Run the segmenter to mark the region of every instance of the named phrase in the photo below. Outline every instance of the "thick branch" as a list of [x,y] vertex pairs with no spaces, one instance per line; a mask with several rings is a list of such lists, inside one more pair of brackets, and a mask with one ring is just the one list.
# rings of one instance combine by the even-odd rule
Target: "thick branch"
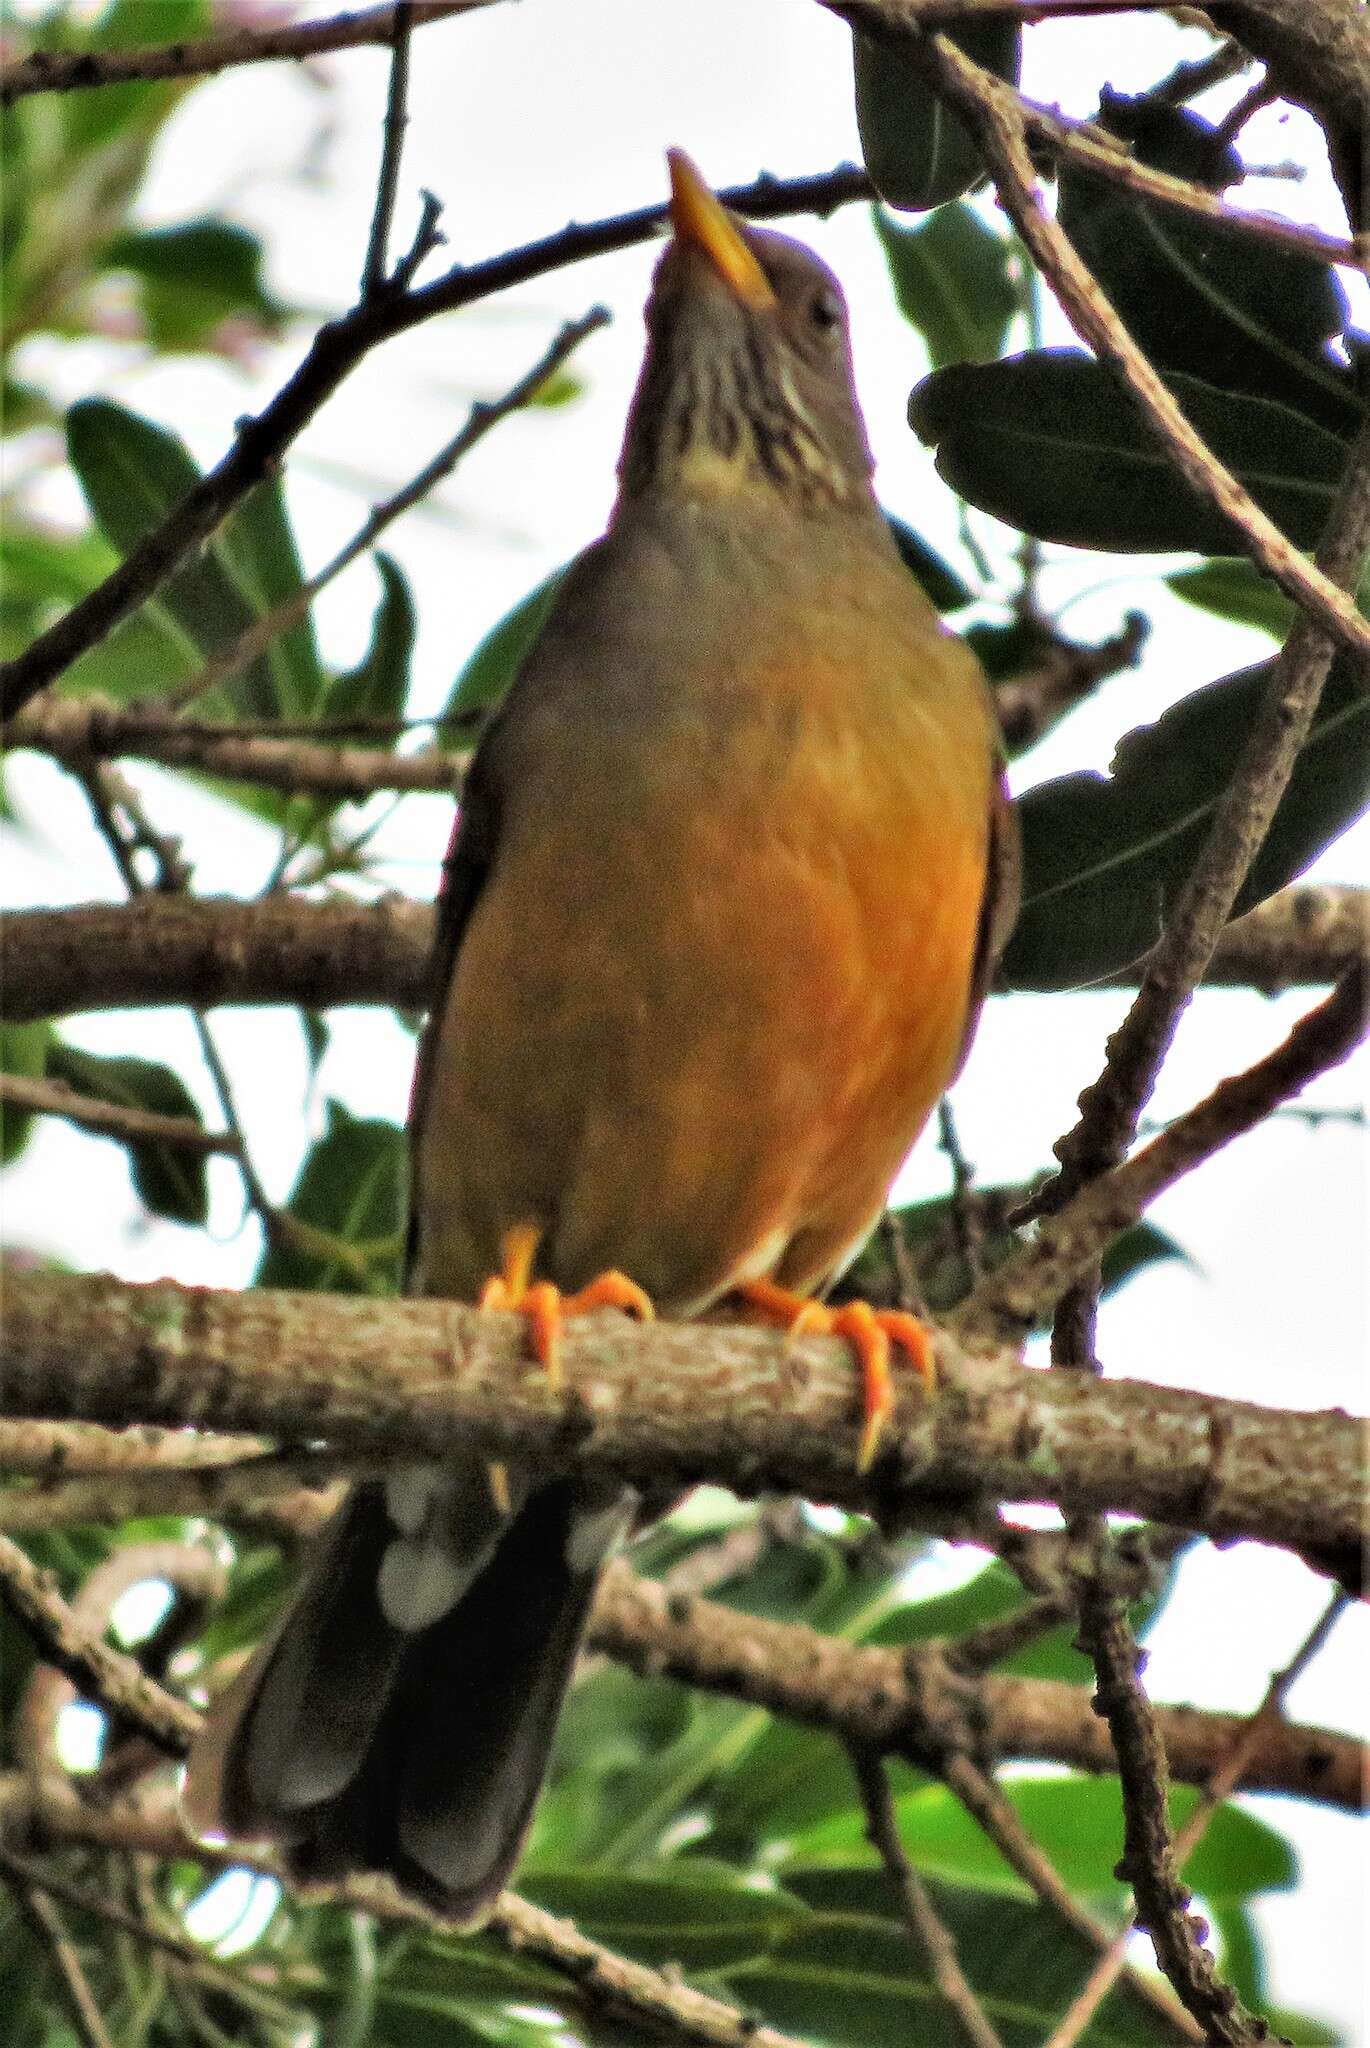
[[[368,905],[337,896],[325,902],[275,895],[254,903],[225,898],[178,899],[151,894],[138,903],[20,911],[0,919],[4,969],[4,1013],[14,1023],[75,1012],[188,1002],[200,1005],[281,1003],[314,1007],[364,1003],[419,1009],[427,1001],[427,969],[432,941],[431,906],[392,896]],[[1365,955],[1370,893],[1351,886],[1288,889],[1227,928],[1204,980],[1207,986],[1256,986],[1266,990],[1332,982]]]
[[979,1491],[1004,1500],[1047,1500],[1071,1509],[1119,1509],[1221,1536],[1249,1536],[1352,1563],[1359,1554],[1362,1504],[1360,1430],[1344,1413],[1288,1413],[1135,1382],[1084,1383],[1025,1370],[1011,1354],[969,1358],[942,1343],[943,1386],[931,1402],[909,1385],[872,1473],[856,1471],[860,1403],[847,1346],[827,1338],[788,1343],[756,1329],[660,1324],[640,1329],[613,1315],[574,1321],[566,1335],[568,1389],[559,1396],[528,1362],[521,1323],[452,1303],[128,1285],[103,1277],[78,1279],[35,1271],[9,1274],[0,1364],[2,1413],[259,1430],[290,1442],[320,1440],[367,1457],[456,1452],[467,1457],[532,1457],[544,1465],[682,1485],[708,1478],[745,1495],[778,1490],[890,1516],[923,1491]]
[[[249,64],[285,59],[297,61],[340,49],[372,45],[388,46],[393,42],[395,7],[387,5],[291,26],[241,27],[219,36],[118,51],[35,51],[0,68],[0,105],[37,92],[78,90],[135,81],[202,76]],[[492,0],[414,0],[414,26],[492,4]]]
[[[703,1690],[748,1702],[856,1744],[917,1763],[951,1749],[969,1721],[979,1730],[985,1751],[998,1758],[1051,1761],[1102,1774],[1117,1769],[1111,1742],[1084,1689],[1056,1681],[985,1674],[970,1682],[958,1671],[952,1686],[941,1691],[927,1680],[930,1667],[898,1649],[855,1645],[796,1624],[755,1617],[705,1599],[684,1597],[617,1564],[606,1574],[591,1618],[590,1646],[642,1675],[666,1675]],[[1349,1735],[1275,1722],[1244,1762],[1242,1789],[1286,1792],[1357,1812],[1361,1801],[1362,1746]],[[1203,1785],[1229,1755],[1248,1725],[1242,1717],[1179,1706],[1156,1708],[1173,1778]]]

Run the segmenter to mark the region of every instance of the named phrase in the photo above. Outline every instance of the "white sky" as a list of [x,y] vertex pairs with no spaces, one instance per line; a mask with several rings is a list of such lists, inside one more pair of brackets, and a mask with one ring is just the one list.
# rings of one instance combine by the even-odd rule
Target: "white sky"
[[[819,9],[789,0],[695,0],[688,8],[626,0],[565,0],[560,8],[502,6],[417,35],[398,236],[409,232],[421,183],[444,199],[448,258],[465,261],[663,194],[665,145],[683,143],[715,183],[817,170],[857,156],[847,32]],[[655,252],[645,248],[580,266],[423,328],[370,358],[302,438],[289,471],[289,496],[308,567],[316,566],[451,433],[472,398],[496,394],[537,357],[561,320],[602,299],[616,317],[575,359],[588,394],[563,411],[505,423],[436,497],[386,537],[408,572],[421,618],[413,709],[435,709],[480,633],[603,524],[626,403],[640,355],[640,307]],[[1159,1203],[1155,1215],[1196,1261],[1143,1275],[1105,1315],[1100,1346],[1109,1371],[1292,1406],[1364,1408],[1366,1195],[1361,1132],[1281,1118],[1235,1147]],[[387,63],[365,50],[328,60],[314,80],[277,66],[207,84],[174,121],[142,207],[149,225],[224,210],[264,233],[278,293],[322,313],[352,298],[368,225]],[[121,1152],[51,1121],[4,1184],[7,1236],[128,1277],[241,1283],[256,1263],[256,1232],[240,1231],[233,1169],[216,1162],[213,1238],[147,1222],[132,1197]],[[1155,589],[1151,559],[1115,560],[1057,550],[1046,594],[1084,593],[1069,613],[1072,631],[1102,637],[1134,603],[1154,620],[1143,670],[1111,682],[1019,769],[1019,784],[1107,760],[1117,736],[1195,686],[1270,650],[1265,637],[1220,626]],[[1045,1164],[1126,998],[1102,993],[992,1004],[955,1104],[966,1148],[986,1182],[1021,1176]],[[1152,1642],[1149,1679],[1159,1697],[1249,1708],[1312,1622],[1325,1590],[1298,1562],[1248,1547],[1198,1555]],[[1364,2042],[1365,1855],[1348,1817],[1256,1801],[1300,1846],[1307,1884],[1262,1906],[1274,1996],[1340,2024],[1349,2043]],[[886,502],[957,560],[954,507],[903,420],[908,388],[927,368],[917,339],[896,315],[864,208],[794,225],[839,271],[852,301],[858,375]],[[263,402],[299,357],[300,333],[242,370],[196,360],[150,366],[126,346],[34,344],[25,365],[69,399],[99,390],[174,424],[206,464],[224,449],[235,416]],[[1158,18],[1108,17],[1030,31],[1025,86],[1073,113],[1092,112],[1100,83],[1135,91],[1205,40]],[[216,1021],[267,1189],[285,1196],[307,1138],[300,1036],[278,1012],[223,1012]],[[56,770],[34,762],[13,777],[32,830],[7,839],[3,892],[11,902],[72,902],[120,893],[79,798]],[[1309,999],[1212,992],[1188,1017],[1152,1109],[1171,1115],[1281,1038]],[[265,879],[275,848],[249,821],[151,771],[138,771],[164,825],[184,831],[199,890],[249,893]],[[359,1112],[404,1117],[411,1041],[382,1013],[340,1012],[321,1084]],[[1363,1724],[1370,1631],[1363,1608],[1345,1621],[1290,1703],[1298,1717]],[[184,1016],[168,1012],[82,1020],[70,1034],[95,1049],[137,1050],[176,1062],[212,1107]],[[448,821],[444,802],[409,798],[384,837],[388,886],[431,896]],[[329,591],[319,609],[327,653],[340,662],[357,657],[377,590],[365,566]],[[1298,183],[1255,182],[1251,201],[1311,220],[1336,221],[1326,168]],[[1245,154],[1264,163],[1307,155],[1309,123],[1265,113],[1250,124]],[[1323,879],[1370,880],[1370,830],[1362,824],[1316,866]],[[941,1190],[945,1164],[926,1138],[900,1186],[906,1194]],[[1345,1069],[1308,1091],[1310,1104],[1352,1105],[1365,1088]],[[57,480],[40,494],[53,516],[77,516],[75,489]]]

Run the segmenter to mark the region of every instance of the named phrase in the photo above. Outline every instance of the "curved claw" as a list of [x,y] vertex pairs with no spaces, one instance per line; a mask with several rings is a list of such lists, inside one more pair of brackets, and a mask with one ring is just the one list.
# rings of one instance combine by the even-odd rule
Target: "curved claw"
[[564,1295],[552,1282],[530,1280],[539,1233],[531,1226],[519,1226],[505,1234],[503,1271],[487,1280],[477,1302],[482,1309],[501,1310],[522,1314],[528,1324],[532,1349],[553,1390],[560,1391],[564,1383],[561,1359],[561,1335],[565,1318],[605,1307],[619,1308],[646,1322],[655,1319],[654,1305],[645,1291],[618,1270],[607,1270],[574,1294]]
[[738,1289],[739,1294],[767,1320],[783,1324],[792,1340],[806,1333],[839,1335],[851,1345],[861,1372],[863,1426],[857,1454],[857,1470],[864,1473],[872,1463],[894,1404],[891,1358],[894,1347],[904,1352],[930,1394],[936,1387],[936,1370],[932,1336],[921,1320],[904,1310],[876,1310],[870,1303],[858,1300],[833,1307],[762,1281]]

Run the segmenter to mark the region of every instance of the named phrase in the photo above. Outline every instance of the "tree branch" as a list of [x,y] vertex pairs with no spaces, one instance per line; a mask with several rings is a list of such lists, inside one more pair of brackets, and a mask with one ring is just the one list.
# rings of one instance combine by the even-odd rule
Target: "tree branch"
[[1023,1369],[1011,1353],[970,1357],[941,1342],[942,1390],[929,1402],[915,1386],[904,1388],[880,1458],[866,1476],[856,1470],[859,1398],[847,1345],[827,1338],[792,1345],[757,1329],[659,1324],[640,1329],[615,1316],[577,1320],[566,1330],[567,1391],[558,1396],[528,1361],[518,1320],[445,1302],[146,1286],[33,1271],[8,1275],[0,1381],[0,1413],[247,1429],[369,1456],[533,1457],[543,1466],[686,1485],[707,1477],[743,1495],[780,1490],[892,1517],[927,1491],[977,1491],[1004,1500],[1048,1500],[1072,1509],[1119,1509],[1223,1537],[1242,1535],[1333,1558],[1350,1573],[1359,1556],[1362,1498],[1359,1428],[1342,1412],[1290,1413],[1127,1381],[1087,1384]]
[[[275,1003],[316,1007],[370,1003],[413,1009],[426,1005],[433,926],[431,906],[391,895],[367,905],[338,895],[324,902],[281,895],[248,902],[227,898],[175,899],[156,895],[137,903],[18,911],[0,918],[4,965],[4,1013],[10,1021],[187,1001],[202,1006]],[[1364,957],[1370,922],[1370,892],[1350,886],[1307,886],[1286,890],[1226,928],[1205,978],[1205,985],[1280,988],[1328,983]]]
[[238,1141],[231,1133],[208,1130],[192,1119],[147,1111],[136,1106],[103,1101],[85,1095],[61,1082],[0,1073],[0,1105],[30,1113],[55,1115],[96,1134],[113,1137],[125,1143],[161,1143],[204,1153],[237,1153]]
[[[35,51],[0,68],[0,106],[34,93],[79,90],[137,81],[202,76],[241,66],[284,59],[298,61],[335,50],[393,43],[395,6],[387,5],[290,26],[237,28],[220,36],[119,51]],[[492,4],[492,0],[413,0],[416,27]]]

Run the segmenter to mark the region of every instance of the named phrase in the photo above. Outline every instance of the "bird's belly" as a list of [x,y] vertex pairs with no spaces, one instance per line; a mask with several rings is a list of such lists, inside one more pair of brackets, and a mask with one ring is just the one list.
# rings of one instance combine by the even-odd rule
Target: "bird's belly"
[[961,1039],[984,880],[984,829],[979,817],[959,831],[942,803],[912,805],[893,831],[888,804],[870,828],[858,804],[826,805],[811,798],[777,815],[714,809],[595,847],[596,891],[578,887],[575,830],[543,832],[491,879],[465,934],[449,999],[417,1175],[426,1289],[468,1297],[499,1264],[502,1232],[530,1220],[544,1232],[539,1270],[568,1289],[610,1266],[629,1272],[666,1311],[693,1312],[739,1281],[767,1272],[801,1287],[823,1279],[868,1223],[953,1069]]

